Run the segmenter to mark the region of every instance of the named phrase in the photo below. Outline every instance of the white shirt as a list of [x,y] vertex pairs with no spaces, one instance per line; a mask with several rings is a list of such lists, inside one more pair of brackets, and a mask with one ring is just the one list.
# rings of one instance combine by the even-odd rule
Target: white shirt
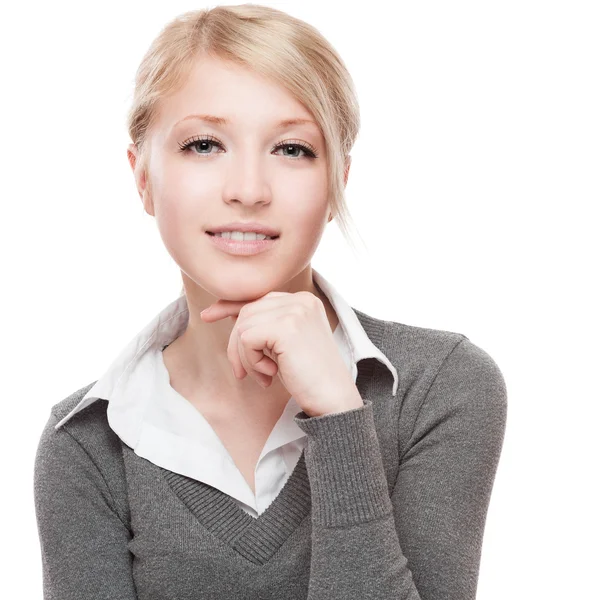
[[[246,512],[255,518],[262,514],[282,489],[300,457],[306,443],[306,436],[294,422],[294,416],[303,410],[291,397],[266,442],[255,467],[255,495],[227,450],[200,411],[170,385],[169,373],[163,360],[162,350],[185,331],[189,316],[186,296],[182,295],[168,305],[133,338],[81,400],[54,428],[59,428],[76,413],[100,398],[108,400],[107,419],[110,427],[136,454],[163,468],[203,482],[226,493]],[[339,321],[333,336],[342,357],[356,382],[358,361],[367,358],[376,358],[390,369],[394,377],[393,396],[398,390],[398,372],[386,356],[370,340],[352,308],[325,278],[312,268],[314,282],[329,299]]]

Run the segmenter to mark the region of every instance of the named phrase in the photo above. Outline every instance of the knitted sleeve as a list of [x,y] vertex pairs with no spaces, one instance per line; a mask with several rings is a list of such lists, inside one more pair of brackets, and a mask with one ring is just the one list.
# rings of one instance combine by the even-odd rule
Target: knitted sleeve
[[41,552],[44,600],[137,600],[132,574],[131,557],[127,544],[131,538],[128,527],[123,523],[114,508],[110,491],[97,466],[75,438],[64,427],[58,430],[53,429],[58,420],[52,412],[40,438],[34,464],[34,500]]
[[446,357],[422,402],[410,441],[401,456],[400,465],[393,491],[389,493],[373,418],[373,406],[370,401],[358,409],[310,418],[302,411],[295,416],[295,422],[307,435],[306,463],[311,485],[312,513],[312,548],[308,600],[361,600],[365,598],[387,600],[475,600],[485,520],[503,442],[507,411],[506,385],[499,368],[489,355],[465,337]]

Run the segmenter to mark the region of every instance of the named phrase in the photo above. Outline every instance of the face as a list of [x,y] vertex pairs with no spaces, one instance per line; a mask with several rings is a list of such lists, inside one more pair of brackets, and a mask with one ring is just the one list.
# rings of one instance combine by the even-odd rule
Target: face
[[[293,291],[295,278],[302,278],[319,243],[330,214],[327,193],[327,170],[324,139],[311,114],[283,88],[235,64],[211,58],[202,58],[181,91],[163,101],[150,138],[150,154],[146,170],[136,169],[137,149],[130,144],[130,160],[146,212],[155,217],[161,237],[169,253],[181,269],[187,293],[207,301],[216,298],[251,301],[273,290]],[[231,255],[219,249],[205,231],[234,221],[254,221],[273,227],[280,235],[267,251],[250,256]],[[191,115],[211,115],[226,118],[228,123],[210,122]],[[308,119],[309,123],[278,126],[285,119]],[[150,193],[145,189],[148,179],[151,185]]]

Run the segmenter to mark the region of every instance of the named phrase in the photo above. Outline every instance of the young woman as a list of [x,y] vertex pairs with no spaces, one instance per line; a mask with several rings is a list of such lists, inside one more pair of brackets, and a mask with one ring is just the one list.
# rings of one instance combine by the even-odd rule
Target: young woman
[[50,418],[42,434],[35,461],[35,499],[43,566],[44,597],[64,600],[235,599],[321,600],[384,599],[471,600],[475,598],[485,520],[504,436],[507,404],[504,377],[491,357],[462,334],[381,320],[354,309],[310,263],[327,223],[335,216],[345,228],[344,188],[349,174],[351,150],[359,128],[359,112],[352,81],[336,51],[312,26],[272,8],[244,4],[186,13],[167,25],[149,49],[139,69],[128,125],[132,140],[127,153],[145,212],[155,217],[165,247],[181,269],[184,291],[133,338],[102,377],[52,406]]

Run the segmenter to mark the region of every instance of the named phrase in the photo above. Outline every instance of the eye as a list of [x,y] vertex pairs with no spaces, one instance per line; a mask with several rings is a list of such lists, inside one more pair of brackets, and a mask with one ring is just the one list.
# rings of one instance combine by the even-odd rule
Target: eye
[[[182,143],[179,144],[180,150],[182,152],[187,152],[191,148],[206,149],[206,146],[219,146],[220,148],[224,148],[219,141],[212,136],[208,135],[206,136],[202,136],[191,138]],[[209,155],[212,153],[200,152],[194,152],[194,154],[199,155]]]
[[[216,146],[224,150],[223,145],[214,137],[209,134],[204,136],[196,136],[185,141],[179,144],[180,151],[185,153],[194,148],[193,154],[197,156],[209,156],[214,153],[209,152],[212,146]],[[286,151],[301,151],[304,155],[284,155],[293,160],[297,160],[303,158],[313,159],[319,157],[314,147],[299,140],[293,140],[280,143],[273,148],[272,152],[282,149]],[[199,150],[209,150],[205,152]]]
[[277,150],[281,149],[288,150],[298,150],[304,152],[304,156],[293,156],[287,155],[288,157],[293,159],[304,158],[314,159],[318,156],[315,149],[313,147],[301,142],[298,139],[293,141],[287,141],[279,143],[273,150]]

